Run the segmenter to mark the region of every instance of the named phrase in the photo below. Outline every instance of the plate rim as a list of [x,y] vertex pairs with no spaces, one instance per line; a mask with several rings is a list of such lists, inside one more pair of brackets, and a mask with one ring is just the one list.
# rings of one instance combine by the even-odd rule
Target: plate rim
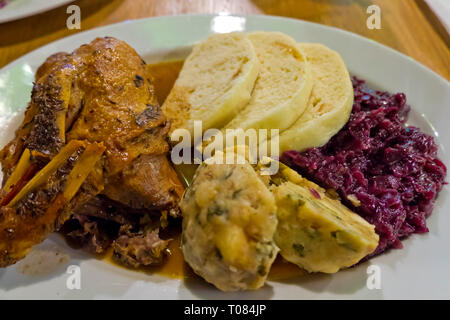
[[[306,20],[288,17],[274,15],[256,14],[243,14],[225,13],[227,14],[215,13],[193,14],[187,13],[189,14],[165,15],[139,18],[135,19],[130,19],[115,23],[89,29],[61,38],[55,40],[38,47],[10,62],[6,65],[0,68],[0,73],[6,71],[14,65],[14,64],[26,59],[26,57],[48,46],[54,45],[60,42],[75,38],[84,36],[90,32],[94,33],[102,30],[106,30],[110,28],[115,28],[132,23],[139,23],[149,20],[170,19],[185,18],[189,17],[193,18],[198,17],[208,17],[212,18],[222,16],[229,16],[255,19],[282,20],[287,20],[293,22],[302,24],[302,23],[315,25],[316,27],[326,29],[333,29],[334,31],[354,37],[383,49],[387,50],[398,57],[404,58],[417,67],[428,73],[447,85],[450,89],[450,81],[445,78],[436,72],[408,55],[386,45],[372,39],[363,36],[354,32],[346,30],[340,28]],[[72,2],[74,0],[67,0]]]
[[[13,16],[5,17],[7,18],[1,18],[0,16],[0,24],[2,24],[19,20],[29,17],[41,14],[45,12],[49,11],[75,1],[76,0],[61,0],[61,2],[59,3],[54,3],[48,6],[32,11],[26,11]],[[8,7],[5,6],[3,9]]]

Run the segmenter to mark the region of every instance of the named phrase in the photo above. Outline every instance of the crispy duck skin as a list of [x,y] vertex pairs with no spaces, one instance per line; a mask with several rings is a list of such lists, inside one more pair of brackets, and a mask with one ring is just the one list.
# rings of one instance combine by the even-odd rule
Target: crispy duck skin
[[90,186],[84,186],[87,177],[95,168],[105,149],[103,145],[97,143],[91,144],[82,141],[72,140],[41,170],[16,194],[8,204],[0,208],[0,267],[5,267],[16,262],[25,256],[32,246],[43,241],[54,230],[55,224],[62,215],[68,217],[79,196],[85,194],[87,190],[93,190],[92,196],[102,189],[101,185],[94,189]]
[[[124,42],[110,37],[96,39],[89,44],[83,45],[72,53],[58,53],[49,57],[37,71],[30,102],[23,123],[16,132],[16,136],[0,153],[0,160],[4,174],[3,189],[0,193],[0,268],[14,263],[24,256],[31,247],[45,239],[46,235],[62,225],[69,216],[68,212],[101,193],[114,200],[137,209],[177,211],[177,204],[184,190],[167,157],[169,149],[167,138],[169,125],[156,100],[151,82],[151,75],[147,74],[145,63],[134,50]],[[59,158],[67,146],[80,142],[84,151],[73,161],[65,160],[77,168],[78,178],[67,172],[67,177],[54,174],[37,181],[37,177]],[[82,155],[93,148],[97,150],[91,158]],[[78,160],[84,162],[80,173],[77,164]],[[101,159],[94,161],[100,153]]]
[[[133,49],[123,42],[113,38],[95,39],[90,45],[83,46],[74,52],[74,66],[87,59],[91,62],[84,67],[77,80],[77,85],[83,92],[83,107],[67,135],[68,139],[74,139],[105,142],[106,149],[104,169],[105,179],[105,187],[104,194],[114,200],[136,208],[145,208],[167,210],[177,207],[178,201],[184,190],[174,170],[166,157],[170,147],[166,141],[169,125],[158,104],[145,63]],[[142,171],[130,176],[122,173],[147,156],[155,157],[157,165],[168,169],[164,171],[152,170],[152,182],[153,195],[141,191],[149,189],[146,173]],[[150,158],[149,168],[153,166]],[[126,188],[130,192],[123,192]],[[151,195],[154,199],[148,200]]]
[[67,90],[68,81],[62,78],[72,78],[70,67],[67,63],[67,59],[68,54],[59,53],[49,57],[45,63],[38,69],[32,91],[31,100],[25,112],[25,116],[21,125],[16,131],[15,138],[4,147],[0,152],[0,161],[2,166],[3,176],[3,183],[8,178],[26,148],[31,147],[31,149],[42,153],[48,156],[56,154],[63,145],[56,119],[57,112],[63,110],[68,101]]

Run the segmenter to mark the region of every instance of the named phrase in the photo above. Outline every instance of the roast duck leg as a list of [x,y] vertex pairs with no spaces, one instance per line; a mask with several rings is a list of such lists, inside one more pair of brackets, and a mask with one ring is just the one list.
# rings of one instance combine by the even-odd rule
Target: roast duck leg
[[[128,44],[113,38],[97,38],[88,45],[83,45],[72,53],[58,53],[48,58],[37,71],[31,98],[22,124],[16,132],[16,136],[0,153],[3,175],[3,183],[0,195],[0,267],[6,267],[22,259],[33,246],[41,242],[52,232],[56,230],[76,212],[88,204],[101,198],[116,203],[130,212],[161,212],[174,216],[178,215],[178,202],[183,192],[183,188],[168,159],[169,146],[167,140],[169,125],[156,100],[151,77],[142,58]],[[136,241],[142,240],[147,246],[141,256],[147,256],[147,264],[161,261],[161,252],[167,244],[152,231],[148,235],[140,234]],[[139,250],[135,250],[131,264],[139,265]]]

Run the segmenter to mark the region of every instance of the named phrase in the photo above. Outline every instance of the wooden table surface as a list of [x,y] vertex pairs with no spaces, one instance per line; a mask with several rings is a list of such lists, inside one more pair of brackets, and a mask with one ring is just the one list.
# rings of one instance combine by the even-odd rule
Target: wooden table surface
[[[154,16],[194,13],[215,13],[222,12],[246,14],[263,14],[292,17],[337,27],[357,33],[377,41],[406,54],[450,80],[450,43],[448,34],[433,14],[422,0],[80,0],[73,2],[81,7],[81,30],[70,30],[66,29],[67,5],[35,16],[12,22],[0,24],[0,68],[19,57],[32,50],[53,41],[81,31],[126,20]],[[377,4],[381,10],[381,29],[369,30],[366,25],[367,16],[366,9],[371,4]]]

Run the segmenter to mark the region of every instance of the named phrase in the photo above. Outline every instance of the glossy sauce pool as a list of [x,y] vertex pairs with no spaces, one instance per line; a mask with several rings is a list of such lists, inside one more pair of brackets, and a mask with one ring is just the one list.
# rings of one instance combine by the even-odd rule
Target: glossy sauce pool
[[[166,276],[172,278],[178,278],[196,277],[194,273],[184,261],[183,255],[180,246],[180,235],[173,236],[169,246],[170,254],[161,266],[140,268],[136,270],[149,274],[157,274]],[[184,62],[178,60],[148,65],[148,68],[154,79],[153,83],[158,102],[162,105],[170,91]],[[269,275],[269,280],[283,280],[301,276],[306,274],[306,272],[278,256],[271,268]],[[180,165],[175,167],[185,186],[189,185],[195,171],[196,165]],[[112,256],[112,250],[104,256],[104,260],[115,264],[121,266],[115,262]]]

